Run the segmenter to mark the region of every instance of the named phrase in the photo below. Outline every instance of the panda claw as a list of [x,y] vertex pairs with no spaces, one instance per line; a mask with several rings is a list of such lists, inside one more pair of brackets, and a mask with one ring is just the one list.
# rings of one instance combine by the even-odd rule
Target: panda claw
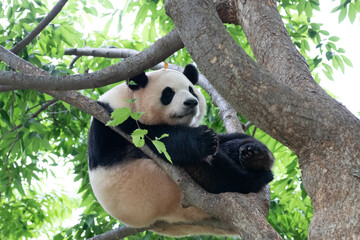
[[200,130],[197,138],[199,155],[201,159],[205,161],[206,157],[215,155],[218,149],[219,143],[219,141],[216,133],[211,129],[205,126],[202,126],[196,129]]
[[261,144],[255,143],[249,143],[244,146],[244,145],[239,148],[239,160],[245,169],[251,170],[254,171],[266,170],[270,170],[274,161],[273,157],[271,153],[266,147],[266,146]]

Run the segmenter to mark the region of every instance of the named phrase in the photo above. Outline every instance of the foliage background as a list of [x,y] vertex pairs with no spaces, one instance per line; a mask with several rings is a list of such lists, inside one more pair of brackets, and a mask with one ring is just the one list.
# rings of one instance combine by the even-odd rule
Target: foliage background
[[[37,117],[33,116],[43,105],[51,101],[51,97],[38,91],[30,90],[22,91],[0,92],[0,239],[40,238],[67,239],[80,239],[92,237],[120,225],[117,221],[107,215],[95,199],[91,190],[87,173],[87,133],[91,117],[63,102],[57,102],[44,110]],[[137,1],[82,0],[68,2],[63,10],[40,35],[18,54],[24,59],[54,75],[73,74],[99,70],[122,60],[90,57],[82,57],[75,63],[73,69],[69,67],[73,57],[64,55],[64,49],[89,46],[96,48],[116,47],[142,50],[170,31],[174,27],[171,19],[165,15],[163,1],[141,0]],[[275,156],[276,160],[274,171],[276,178],[270,185],[272,197],[268,220],[284,239],[306,239],[308,226],[312,216],[312,203],[302,186],[301,175],[296,156],[287,148],[253,125],[247,131],[268,146]],[[314,12],[320,10],[319,0],[303,1],[282,0],[277,2],[284,22],[294,43],[307,61],[316,81],[321,82],[319,72],[323,72],[326,77],[332,80],[335,69],[344,71],[346,66],[352,66],[351,62],[345,55],[345,50],[337,45],[339,38],[330,34],[320,23],[313,22]],[[8,49],[29,34],[51,9],[54,3],[46,1],[20,0],[11,1],[0,0],[0,44]],[[334,9],[340,22],[346,18],[354,22],[360,9],[360,0],[346,1],[340,0],[338,8]],[[225,131],[216,109],[205,92],[209,105],[204,123],[219,132]],[[225,25],[235,40],[252,56],[251,49],[240,26],[230,25]],[[184,48],[169,58],[167,62],[184,66],[192,60]],[[95,99],[113,85],[95,89],[82,90],[82,93]],[[149,231],[127,238],[164,239]],[[10,70],[2,61],[0,67],[2,71]],[[243,123],[249,122],[239,115]],[[202,239],[217,239],[213,237],[202,237]],[[188,237],[187,239],[199,239],[199,237]]]

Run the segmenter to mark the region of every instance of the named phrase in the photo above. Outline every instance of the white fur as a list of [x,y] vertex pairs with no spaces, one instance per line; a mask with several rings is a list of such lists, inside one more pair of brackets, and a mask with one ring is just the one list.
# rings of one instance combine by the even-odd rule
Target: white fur
[[[99,101],[108,103],[114,109],[122,107],[130,107],[133,111],[144,112],[139,122],[150,125],[159,124],[179,125],[198,126],[205,114],[206,108],[206,102],[202,93],[181,73],[177,71],[168,69],[163,69],[147,73],[148,83],[145,88],[141,88],[135,91],[130,90],[125,83],[120,84],[107,92],[99,98]],[[176,115],[181,116],[189,110],[183,106],[183,101],[186,99],[196,99],[189,91],[189,86],[191,86],[198,97],[199,105],[195,108],[193,113],[180,119],[172,117]],[[160,102],[161,93],[165,87],[171,87],[176,93],[171,103],[165,106]],[[135,103],[129,103],[125,101],[128,99],[136,99]]]
[[[90,181],[95,195],[100,203],[109,214],[126,224],[133,227],[146,227],[158,221],[177,222],[189,223],[211,217],[198,208],[191,206],[186,208],[182,207],[181,202],[183,198],[182,192],[171,178],[150,159],[144,159],[130,160],[113,167],[98,167],[90,171]],[[134,111],[145,112],[139,120],[145,124],[181,124],[191,126],[198,126],[206,111],[206,104],[205,99],[201,92],[193,86],[191,82],[182,74],[176,71],[167,69],[155,71],[147,74],[149,81],[146,87],[133,91],[129,89],[125,83],[119,85],[104,94],[99,100],[110,104],[111,108],[130,107]],[[233,235],[234,233],[208,227],[185,225],[180,225],[169,228],[152,230],[165,235],[178,236],[207,234],[218,235]],[[198,97],[199,104],[191,114],[182,118],[171,117],[175,115],[181,116],[186,110],[183,105],[184,100],[195,97],[188,91],[190,85]],[[162,90],[166,87],[170,87],[176,92],[173,101],[168,105],[164,106],[160,101]],[[136,99],[135,103],[127,103],[125,99]]]

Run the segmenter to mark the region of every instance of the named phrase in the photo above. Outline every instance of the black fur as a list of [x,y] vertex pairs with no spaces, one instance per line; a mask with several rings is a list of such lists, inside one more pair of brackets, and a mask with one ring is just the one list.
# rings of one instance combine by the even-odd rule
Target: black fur
[[128,87],[133,90],[138,90],[139,88],[143,88],[147,85],[148,81],[148,79],[145,73],[144,72],[134,77],[130,78],[127,82]]
[[197,100],[198,98],[197,94],[196,94],[191,86],[189,86],[189,91]]
[[186,66],[183,72],[183,73],[192,83],[193,84],[195,85],[197,83],[198,79],[198,75],[199,75],[197,70],[195,66],[191,64],[190,64],[186,65]]
[[[140,128],[148,130],[148,136],[151,140],[161,136],[166,132],[170,136],[162,139],[170,156],[174,164],[183,167],[189,174],[192,178],[208,191],[212,193],[229,192],[238,192],[242,193],[257,192],[274,178],[270,169],[273,162],[273,157],[270,151],[262,143],[247,135],[238,133],[232,134],[218,135],[212,130],[205,126],[196,127],[160,125],[146,125],[139,123]],[[93,119],[90,129],[88,145],[89,165],[90,170],[99,166],[110,167],[115,164],[120,164],[125,159],[131,160],[141,158],[147,156],[129,142],[97,120]],[[138,128],[137,123],[130,118],[118,127],[123,131],[129,134]],[[165,157],[157,151],[151,142],[146,138],[146,144],[156,153],[165,160]],[[99,103],[106,108],[109,113],[113,110],[105,103]]]
[[166,87],[162,92],[161,99],[160,97],[161,102],[163,105],[167,105],[170,104],[175,94],[174,90],[172,88],[168,87]]

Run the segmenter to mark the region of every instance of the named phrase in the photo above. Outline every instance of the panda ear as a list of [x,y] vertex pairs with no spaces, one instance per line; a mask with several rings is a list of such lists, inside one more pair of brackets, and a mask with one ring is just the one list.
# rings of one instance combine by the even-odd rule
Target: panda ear
[[145,73],[144,72],[140,74],[127,80],[127,84],[130,89],[133,90],[137,90],[141,88],[143,88],[147,85],[148,81],[148,79]]
[[188,64],[188,66],[187,64],[184,70],[183,73],[194,85],[197,83],[199,74],[197,69],[194,65],[190,64]]

